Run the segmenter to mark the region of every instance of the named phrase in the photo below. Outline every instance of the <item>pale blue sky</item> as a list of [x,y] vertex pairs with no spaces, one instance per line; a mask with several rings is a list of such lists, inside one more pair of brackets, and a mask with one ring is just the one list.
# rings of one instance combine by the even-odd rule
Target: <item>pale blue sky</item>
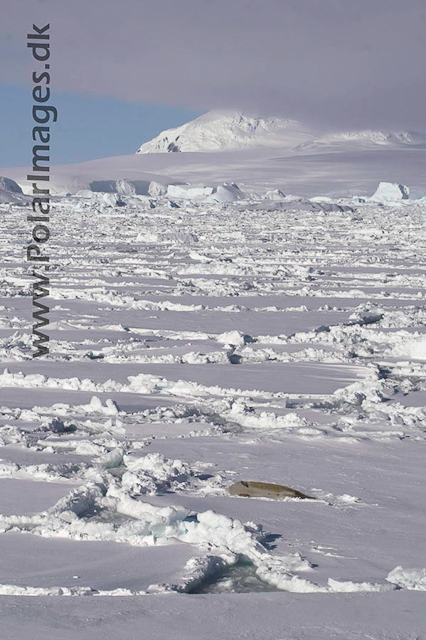
[[[76,162],[117,155],[125,155],[134,153],[143,141],[150,139],[165,128],[178,126],[202,113],[200,111],[160,105],[147,105],[122,101],[115,98],[89,96],[60,92],[55,92],[52,88],[52,96],[49,103],[58,109],[58,123],[51,123],[51,164]],[[3,85],[1,89],[0,112],[0,167],[24,166],[30,164],[32,157],[31,151],[33,143],[31,137],[32,119],[31,114],[32,102],[31,87],[26,88]]]

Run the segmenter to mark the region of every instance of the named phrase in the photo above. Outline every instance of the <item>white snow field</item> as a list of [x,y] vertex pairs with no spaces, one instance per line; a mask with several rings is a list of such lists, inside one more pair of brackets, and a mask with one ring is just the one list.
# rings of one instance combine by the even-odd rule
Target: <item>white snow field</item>
[[[145,195],[137,192],[140,174],[103,175],[104,184],[90,192],[90,178],[80,195],[57,197],[52,204],[50,252],[50,356],[32,360],[32,276],[23,256],[31,204],[5,195],[0,204],[2,246],[0,307],[0,639],[129,638],[227,640],[411,640],[425,638],[426,538],[426,311],[424,307],[426,204],[383,168],[368,197],[347,181],[348,198],[333,198],[333,182],[321,175],[321,157],[316,162],[316,177],[293,197],[284,182],[263,180],[268,168],[260,167],[253,182],[233,184],[233,176],[223,181],[193,179],[170,194],[154,169],[161,156],[137,154],[134,161],[152,159]],[[278,501],[228,496],[226,488],[240,479],[284,484],[313,497]],[[424,163],[422,151],[389,151],[387,157],[413,153]],[[211,172],[226,170],[212,153]],[[163,155],[190,159],[191,153]]]

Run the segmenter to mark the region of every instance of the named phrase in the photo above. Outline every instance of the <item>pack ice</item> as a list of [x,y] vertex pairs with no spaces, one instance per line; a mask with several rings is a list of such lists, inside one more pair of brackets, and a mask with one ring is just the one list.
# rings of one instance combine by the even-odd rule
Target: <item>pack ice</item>
[[[425,526],[426,313],[424,307],[425,200],[410,198],[407,187],[383,182],[366,197],[349,186],[347,197],[335,197],[327,186],[307,197],[256,179],[163,181],[153,172],[142,185],[123,175],[71,195],[54,197],[52,208],[49,357],[32,361],[31,312],[32,277],[22,251],[31,204],[10,200],[1,202],[3,256],[1,270],[0,333],[0,602],[6,637],[53,637],[52,619],[65,631],[88,628],[93,637],[129,637],[143,624],[148,637],[166,637],[173,623],[174,637],[214,638],[421,638],[426,567]],[[242,480],[293,487],[313,501],[290,496],[280,500],[229,495],[226,488]],[[22,196],[6,182],[4,191]]]

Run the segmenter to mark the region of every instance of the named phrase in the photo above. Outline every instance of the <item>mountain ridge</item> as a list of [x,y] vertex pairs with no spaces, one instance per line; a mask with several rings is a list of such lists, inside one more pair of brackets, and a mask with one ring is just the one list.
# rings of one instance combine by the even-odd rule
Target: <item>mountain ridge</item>
[[218,151],[244,149],[262,146],[280,147],[289,147],[306,142],[313,138],[313,134],[300,123],[294,120],[274,117],[253,117],[239,112],[213,111],[205,114],[179,127],[165,130],[151,140],[144,143],[137,150],[136,154],[211,151]]
[[178,127],[165,130],[139,147],[135,154],[146,154],[188,152],[217,152],[243,150],[257,148],[281,148],[295,153],[318,152],[328,149],[339,151],[343,149],[362,148],[399,148],[407,146],[426,146],[426,134],[406,131],[394,132],[375,130],[332,132],[316,132],[296,120],[274,117],[256,117],[234,111],[211,111]]

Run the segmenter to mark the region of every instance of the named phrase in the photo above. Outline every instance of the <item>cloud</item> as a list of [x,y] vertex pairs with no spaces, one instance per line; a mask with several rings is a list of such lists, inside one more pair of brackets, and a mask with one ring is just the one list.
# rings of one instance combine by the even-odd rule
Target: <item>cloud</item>
[[284,115],[326,128],[354,128],[373,127],[425,129],[426,84],[424,80],[424,61],[426,57],[426,5],[423,0],[233,0],[103,0],[99,2],[83,0],[18,0],[3,11],[1,50],[9,61],[0,75],[2,81],[28,85],[34,63],[25,45],[25,35],[34,21],[38,26],[51,22],[52,88],[86,94],[112,96],[127,101],[188,107],[193,109],[236,108],[265,115]]

